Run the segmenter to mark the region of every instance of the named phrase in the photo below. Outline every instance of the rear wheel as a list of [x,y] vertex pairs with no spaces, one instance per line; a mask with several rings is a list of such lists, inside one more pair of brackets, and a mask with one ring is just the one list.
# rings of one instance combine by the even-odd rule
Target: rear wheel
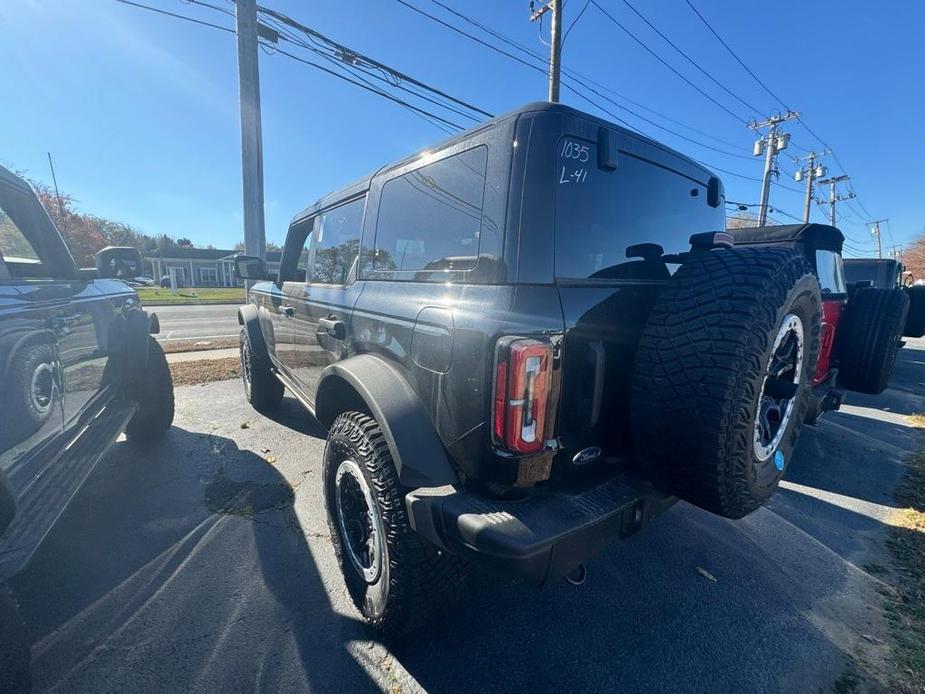
[[893,371],[896,356],[909,309],[910,299],[904,290],[863,287],[855,291],[846,308],[845,322],[839,333],[839,351],[840,359],[839,382],[846,389],[863,393],[878,394],[886,389]]
[[804,422],[808,391],[818,355],[821,314],[820,288],[804,256],[787,249],[720,249],[694,256],[676,272],[654,306],[641,338],[633,370],[632,417],[634,444],[643,470],[665,490],[720,515],[738,518],[757,508],[775,492]]
[[239,340],[242,381],[247,401],[257,410],[269,410],[278,406],[284,396],[284,386],[274,375],[268,362],[254,353],[249,335],[246,328],[242,328]]
[[143,441],[152,440],[163,435],[172,424],[175,406],[172,378],[167,360],[161,347],[153,337],[148,337],[148,353],[147,362],[143,372],[134,376],[134,381],[127,389],[127,396],[138,402],[138,409],[126,428],[126,435],[129,439]]
[[324,490],[331,536],[348,590],[355,604],[365,619],[380,632],[394,635],[409,632],[426,622],[457,595],[465,576],[465,563],[427,542],[409,526],[404,497],[407,490],[401,487],[387,444],[376,420],[358,411],[339,415],[330,429],[324,457]]

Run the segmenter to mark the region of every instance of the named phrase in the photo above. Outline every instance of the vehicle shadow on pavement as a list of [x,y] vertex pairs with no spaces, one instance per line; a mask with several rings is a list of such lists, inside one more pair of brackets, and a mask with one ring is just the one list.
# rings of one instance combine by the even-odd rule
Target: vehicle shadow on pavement
[[52,535],[27,571],[14,581],[32,639],[35,690],[81,691],[365,691],[376,687],[350,644],[370,639],[370,631],[358,618],[335,611],[293,511],[293,488],[268,460],[250,451],[240,450],[230,438],[172,428],[162,444],[144,448],[120,441],[100,464],[62,520],[63,530]]
[[323,425],[313,416],[307,412],[304,406],[295,398],[287,395],[276,409],[261,413],[266,417],[292,430],[311,437],[323,439],[327,437],[327,432]]
[[[895,486],[904,473],[903,458],[919,445],[919,434],[903,417],[923,409],[921,397],[910,390],[890,390],[880,396],[850,396],[846,411],[825,416],[818,426],[805,428],[781,489],[768,505],[740,521],[724,520],[681,502],[641,534],[615,545],[590,563],[588,583],[577,589],[560,582],[541,591],[484,575],[476,576],[465,605],[425,635],[392,645],[402,664],[429,692],[529,690],[598,691],[829,691],[860,657],[869,664],[886,658],[885,644],[870,636],[883,627],[876,608],[885,585],[879,576]],[[897,379],[925,382],[925,362],[903,350],[904,371]]]

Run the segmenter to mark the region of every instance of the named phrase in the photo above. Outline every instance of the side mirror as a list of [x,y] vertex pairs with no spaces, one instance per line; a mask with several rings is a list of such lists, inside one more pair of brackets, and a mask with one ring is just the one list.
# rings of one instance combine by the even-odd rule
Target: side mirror
[[234,259],[236,276],[240,279],[247,280],[256,281],[268,279],[268,274],[264,260],[258,257],[242,255],[237,255]]
[[134,247],[115,247],[111,246],[102,249],[95,256],[95,261],[98,278],[113,278],[126,280],[141,276],[143,272],[143,263],[139,250]]

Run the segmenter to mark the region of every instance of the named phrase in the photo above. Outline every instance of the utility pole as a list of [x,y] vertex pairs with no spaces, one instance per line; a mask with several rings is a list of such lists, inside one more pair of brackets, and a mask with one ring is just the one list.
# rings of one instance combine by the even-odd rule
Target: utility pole
[[551,12],[550,53],[548,74],[549,80],[548,100],[554,103],[559,102],[561,61],[562,25],[562,12],[563,0],[550,0],[539,9],[535,9],[531,1],[530,21],[539,21],[546,12]]
[[767,219],[770,188],[772,174],[777,174],[775,158],[777,154],[788,146],[790,138],[789,134],[779,132],[778,125],[786,121],[799,118],[800,114],[789,110],[785,115],[777,114],[761,122],[754,121],[748,126],[757,131],[762,128],[769,128],[768,133],[755,142],[754,156],[765,156],[765,161],[759,210],[759,226],[765,226]]
[[871,233],[877,240],[878,254],[878,258],[882,258],[882,246],[880,230],[880,223],[888,222],[888,219],[879,219],[867,222],[871,225]]
[[256,0],[236,0],[236,18],[241,128],[244,229],[245,254],[266,259],[264,213],[262,143],[258,53],[258,29]]
[[810,223],[811,205],[813,198],[813,184],[815,179],[826,175],[826,167],[816,164],[819,157],[829,153],[827,149],[820,155],[813,151],[808,155],[795,159],[798,164],[800,160],[808,162],[806,166],[798,169],[794,177],[795,181],[799,182],[805,178],[806,182],[806,190],[804,202],[804,223]]
[[847,196],[843,196],[837,192],[836,186],[840,182],[849,180],[850,177],[846,175],[841,175],[832,177],[819,181],[820,185],[829,185],[829,197],[830,213],[829,218],[831,226],[836,226],[836,203],[845,200],[855,197],[854,192],[849,192]]

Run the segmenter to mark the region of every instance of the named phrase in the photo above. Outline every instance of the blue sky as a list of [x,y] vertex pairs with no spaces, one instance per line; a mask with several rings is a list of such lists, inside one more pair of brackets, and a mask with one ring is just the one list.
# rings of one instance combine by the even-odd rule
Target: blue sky
[[[50,183],[46,152],[52,151],[61,188],[76,197],[82,210],[129,222],[147,233],[189,237],[198,245],[230,246],[242,238],[240,148],[234,35],[105,0],[18,0],[0,6],[0,94],[0,160]],[[925,3],[908,1],[830,3],[783,0],[773,4],[729,0],[693,0],[695,4],[746,63],[833,148],[852,179],[860,201],[839,207],[847,218],[841,225],[857,251],[873,250],[865,213],[892,220],[883,229],[884,245],[904,243],[925,230],[921,204],[925,139],[921,134],[925,53],[920,49]],[[399,106],[282,56],[261,53],[267,237],[281,242],[290,217],[321,194],[445,137],[442,132]],[[448,31],[393,0],[262,0],[261,4],[279,10],[353,48],[496,114],[546,96],[545,77]],[[762,162],[750,157],[754,133],[680,80],[612,24],[592,4],[572,30],[563,49],[565,66],[727,145],[643,111],[646,116],[693,139],[747,156],[747,160],[704,149],[621,113],[630,122],[661,141],[711,165],[757,178]],[[707,31],[683,0],[630,0],[656,26],[738,96],[769,113],[780,108]],[[526,45],[545,52],[524,0],[448,1],[450,5]],[[700,74],[640,21],[622,0],[599,0],[600,4],[685,75],[726,106],[747,116],[747,109]],[[160,8],[232,27],[232,18],[179,0],[140,0]],[[721,173],[729,200],[757,202],[760,184]],[[770,204],[792,214],[801,214],[801,194],[776,188]],[[794,142],[806,148],[822,146],[796,122],[786,124]],[[585,0],[566,0],[565,23],[570,24]],[[426,11],[453,19],[429,0],[408,0]],[[585,110],[594,110],[565,89],[562,100]],[[794,146],[780,160],[792,173]],[[843,172],[829,157],[829,173]],[[824,212],[815,207],[814,219],[824,221]],[[231,9],[229,0],[210,0]],[[785,173],[780,181],[797,186]]]

